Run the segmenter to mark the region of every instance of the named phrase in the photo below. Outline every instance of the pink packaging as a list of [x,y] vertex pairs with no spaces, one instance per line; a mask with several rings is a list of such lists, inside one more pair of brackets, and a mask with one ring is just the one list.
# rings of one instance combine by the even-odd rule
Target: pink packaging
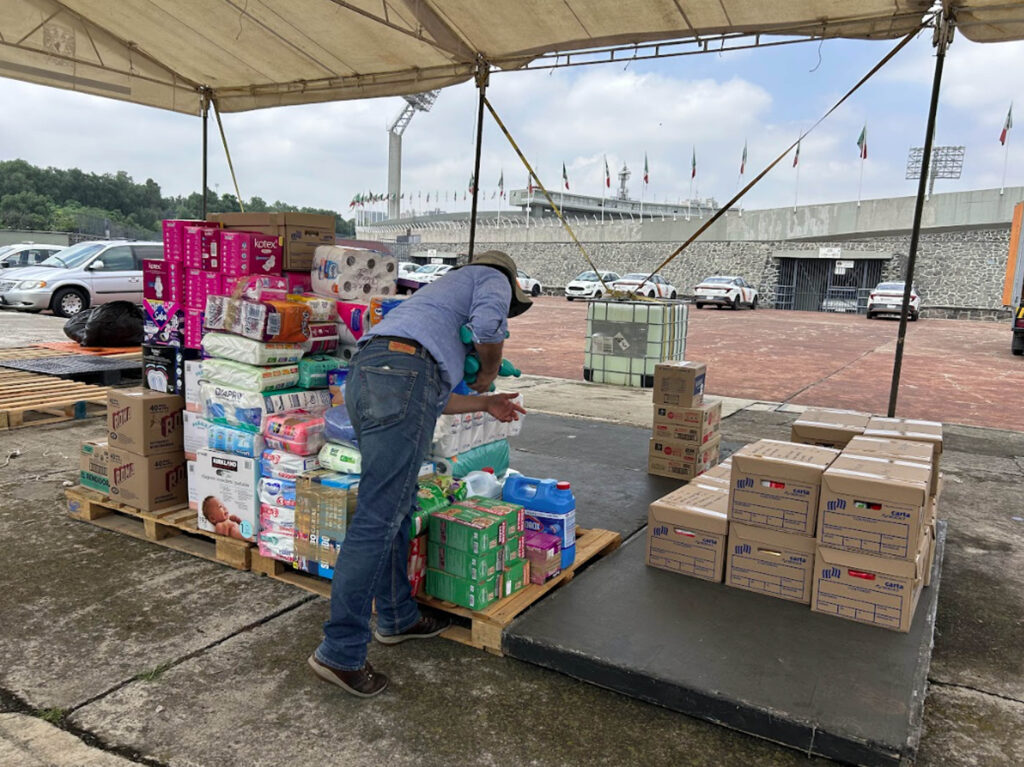
[[186,274],[185,283],[185,308],[204,310],[208,296],[220,294],[223,290],[223,278],[221,274],[214,272],[207,272],[196,269],[189,269]]
[[341,324],[339,328],[339,342],[353,344],[360,340],[364,332],[369,326],[369,304],[343,301],[337,301],[337,308]]
[[203,309],[188,308],[185,312],[184,339],[184,347],[190,349],[202,349],[202,342],[204,318],[204,313]]
[[251,274],[238,278],[238,282],[231,294],[235,298],[240,298],[250,300],[278,300],[283,301],[287,300],[287,287],[286,280],[280,276]]
[[281,450],[298,455],[308,456],[316,454],[324,444],[324,418],[302,411],[268,416],[264,430],[264,441],[268,449]]
[[339,341],[338,323],[332,322],[310,323],[309,330],[309,340],[305,342],[306,354],[330,354],[337,350]]
[[221,266],[224,274],[237,277],[250,274],[273,275],[280,275],[282,263],[282,247],[278,237],[254,232],[221,230],[220,235],[220,246]]
[[147,299],[162,301],[169,301],[179,303],[183,301],[184,287],[184,268],[181,262],[150,259],[142,260],[143,282],[143,296]]
[[184,231],[184,263],[187,268],[215,272],[220,271],[220,262],[218,246],[220,228],[212,226],[205,225],[203,226],[185,226]]
[[185,311],[183,306],[175,302],[144,299],[143,303],[144,319],[144,343],[153,345],[174,346],[179,347],[183,346],[184,338]]
[[165,260],[180,263],[184,261],[184,244],[183,239],[185,226],[195,226],[204,225],[208,222],[197,220],[179,220],[169,219],[162,222],[164,253]]
[[311,274],[308,270],[301,272],[284,272],[283,275],[287,282],[287,286],[289,294],[299,294],[312,292],[312,281]]

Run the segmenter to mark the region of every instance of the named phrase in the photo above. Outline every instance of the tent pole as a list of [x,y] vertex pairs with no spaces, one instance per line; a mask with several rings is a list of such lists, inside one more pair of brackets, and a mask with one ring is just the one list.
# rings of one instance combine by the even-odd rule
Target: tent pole
[[905,283],[887,414],[890,418],[895,417],[909,311],[924,203],[928,185],[933,140],[945,53],[951,39],[953,30],[953,21],[944,9],[936,18],[935,46],[936,50],[936,58],[930,104],[923,150],[922,165],[916,202],[905,279]]
[[468,260],[472,262],[474,254],[478,204],[478,199],[480,184],[480,171],[484,110],[486,89],[489,77],[489,66],[482,58],[478,60],[476,78],[479,93],[474,167],[468,254]]
[[208,96],[204,94],[202,100],[202,159],[201,218],[205,220],[208,214],[207,207],[207,195],[206,193],[208,181],[208,133],[207,129],[209,105],[209,100]]

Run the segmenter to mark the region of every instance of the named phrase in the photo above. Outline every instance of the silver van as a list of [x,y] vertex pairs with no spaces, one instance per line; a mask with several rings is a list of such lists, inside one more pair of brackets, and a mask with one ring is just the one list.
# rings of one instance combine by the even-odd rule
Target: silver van
[[162,242],[86,241],[59,251],[36,266],[3,270],[0,274],[0,308],[35,312],[50,309],[58,316],[67,318],[91,306],[118,300],[127,300],[140,305],[143,301],[142,259],[163,259]]
[[66,245],[42,244],[27,242],[0,246],[0,269],[10,269],[37,265],[50,256],[66,248]]

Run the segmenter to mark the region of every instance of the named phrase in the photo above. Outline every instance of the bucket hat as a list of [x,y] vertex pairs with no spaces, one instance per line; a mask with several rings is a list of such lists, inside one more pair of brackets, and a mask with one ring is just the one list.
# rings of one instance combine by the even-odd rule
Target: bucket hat
[[502,251],[490,250],[475,255],[469,265],[484,265],[493,267],[503,272],[509,279],[512,289],[512,297],[508,314],[510,318],[522,314],[533,305],[532,298],[520,286],[517,278],[518,270],[512,258]]

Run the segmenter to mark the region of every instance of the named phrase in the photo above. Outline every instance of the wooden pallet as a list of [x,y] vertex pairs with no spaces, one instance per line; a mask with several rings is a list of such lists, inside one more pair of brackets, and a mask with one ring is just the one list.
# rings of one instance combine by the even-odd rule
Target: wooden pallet
[[145,512],[120,504],[104,494],[77,486],[66,490],[68,513],[72,518],[112,531],[158,544],[165,547],[242,570],[250,570],[253,543],[215,534],[197,528],[197,513],[186,505],[154,512]]
[[[607,530],[577,528],[576,541],[576,558],[572,567],[542,585],[530,584],[512,596],[502,599],[481,611],[474,611],[427,596],[418,598],[421,603],[454,616],[457,622],[441,636],[501,656],[503,630],[517,617],[552,590],[571,580],[577,571],[598,557],[609,554],[621,545],[621,535]],[[253,552],[251,570],[316,594],[326,597],[330,596],[331,582],[296,570],[281,562]]]
[[76,342],[53,342],[27,346],[0,348],[0,361],[13,360],[39,359],[77,354],[89,356],[99,356],[115,358],[141,358],[141,347],[132,347],[119,349],[100,347],[80,347]]
[[108,387],[101,387],[42,374],[0,369],[0,430],[55,423],[99,415],[105,411]]

